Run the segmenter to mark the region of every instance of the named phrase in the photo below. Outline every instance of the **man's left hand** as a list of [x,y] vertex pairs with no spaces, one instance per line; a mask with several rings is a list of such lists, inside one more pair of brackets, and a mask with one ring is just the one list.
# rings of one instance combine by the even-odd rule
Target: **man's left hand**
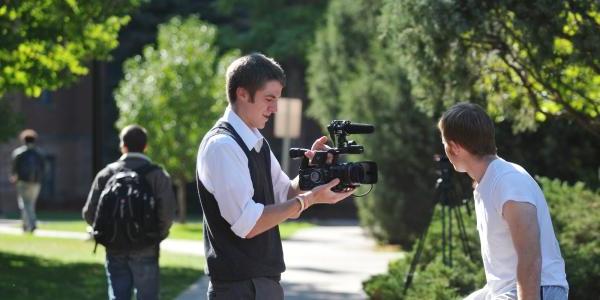
[[[311,150],[305,152],[305,156],[310,159],[310,163],[312,163],[312,160],[315,155],[316,151],[327,151],[331,149],[326,143],[327,143],[328,139],[326,136],[322,136],[316,140],[315,141],[311,147]],[[333,154],[329,153],[327,155],[327,163],[330,164],[333,162]]]

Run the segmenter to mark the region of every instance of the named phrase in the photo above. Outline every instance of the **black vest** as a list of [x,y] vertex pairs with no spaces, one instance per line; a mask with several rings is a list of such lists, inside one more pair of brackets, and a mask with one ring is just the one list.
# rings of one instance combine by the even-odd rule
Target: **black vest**
[[[212,280],[232,281],[237,280],[244,280],[259,277],[273,277],[278,278],[285,269],[282,247],[278,226],[260,234],[251,239],[240,238],[230,229],[231,225],[221,216],[217,202],[212,194],[208,191],[200,180],[196,171],[197,187],[203,212],[204,238],[205,251],[208,274]],[[248,165],[254,190],[253,200],[266,206],[274,203],[274,196],[272,180],[270,172],[270,149],[267,143],[263,143],[260,153],[248,149],[241,138],[229,123],[221,122],[207,134],[203,143],[216,134],[224,134],[233,138],[245,153],[248,159]],[[233,181],[239,174],[230,174]]]

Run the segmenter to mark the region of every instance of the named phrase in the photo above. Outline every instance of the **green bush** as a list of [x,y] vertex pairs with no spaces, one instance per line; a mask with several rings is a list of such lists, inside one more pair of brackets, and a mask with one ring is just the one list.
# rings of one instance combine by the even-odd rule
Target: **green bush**
[[553,223],[561,249],[562,254],[565,260],[567,277],[570,287],[569,295],[573,299],[596,299],[600,293],[600,286],[596,283],[600,282],[600,216],[597,212],[600,208],[600,192],[588,190],[582,182],[571,185],[560,181],[539,177],[538,179],[544,191],[553,219]]
[[476,231],[474,214],[469,215],[465,214],[465,209],[461,208],[463,216],[471,257],[462,249],[457,231],[456,220],[453,218],[453,237],[452,266],[448,266],[443,262],[442,247],[442,227],[439,207],[437,207],[424,246],[423,250],[414,274],[412,283],[406,294],[403,294],[406,275],[409,270],[410,264],[416,252],[416,245],[412,252],[401,259],[391,262],[387,273],[374,276],[363,283],[364,290],[370,298],[376,300],[383,299],[387,300],[422,299],[456,299],[467,295],[471,292],[483,286],[485,282],[483,268],[479,254],[479,244]]
[[[454,299],[462,297],[483,286],[485,282],[483,267],[481,263],[478,240],[474,223],[474,217],[465,218],[467,231],[474,260],[468,259],[456,244],[453,254],[453,267],[448,267],[443,264],[441,250],[441,228],[438,215],[436,215],[427,238],[421,259],[414,276],[413,282],[406,296],[403,295],[404,280],[409,269],[409,263],[414,255],[414,251],[402,259],[390,263],[388,273],[373,276],[362,284],[370,299]],[[600,193],[587,189],[583,183],[571,185],[560,181],[537,177],[549,205],[556,234],[559,241],[566,266],[567,279],[570,287],[570,299],[596,299],[600,292],[600,288],[597,284],[600,280],[600,218],[598,212],[600,205]]]

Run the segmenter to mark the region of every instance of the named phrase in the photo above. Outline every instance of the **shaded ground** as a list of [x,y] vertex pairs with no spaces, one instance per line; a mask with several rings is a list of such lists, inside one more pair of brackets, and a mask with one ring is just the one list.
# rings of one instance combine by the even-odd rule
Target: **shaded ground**
[[[284,253],[287,269],[282,275],[282,284],[285,289],[285,300],[315,300],[326,299],[331,300],[342,299],[346,300],[367,299],[362,289],[362,282],[372,275],[386,272],[388,261],[401,257],[402,253],[378,251],[374,242],[366,236],[356,221],[333,220],[319,226],[306,229],[298,232],[289,239],[283,242]],[[180,300],[206,299],[207,278],[201,278],[176,299]]]

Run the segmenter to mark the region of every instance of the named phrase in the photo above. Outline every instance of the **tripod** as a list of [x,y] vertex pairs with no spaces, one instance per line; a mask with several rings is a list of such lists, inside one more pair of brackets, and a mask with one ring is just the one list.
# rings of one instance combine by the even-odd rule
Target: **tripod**
[[[441,169],[441,177],[437,179],[435,186],[435,195],[434,214],[438,203],[441,208],[442,236],[442,249],[443,261],[445,265],[452,267],[452,252],[453,248],[452,229],[453,224],[452,219],[454,214],[458,228],[459,235],[463,250],[470,259],[474,259],[472,255],[465,228],[464,221],[461,210],[462,205],[466,206],[467,211],[470,216],[470,212],[468,202],[460,200],[454,192],[450,178],[450,170]],[[429,224],[425,229],[419,239],[416,252],[410,264],[410,268],[405,279],[403,294],[406,294],[412,282],[413,276],[423,250],[424,244],[428,231],[431,226],[431,220]]]

